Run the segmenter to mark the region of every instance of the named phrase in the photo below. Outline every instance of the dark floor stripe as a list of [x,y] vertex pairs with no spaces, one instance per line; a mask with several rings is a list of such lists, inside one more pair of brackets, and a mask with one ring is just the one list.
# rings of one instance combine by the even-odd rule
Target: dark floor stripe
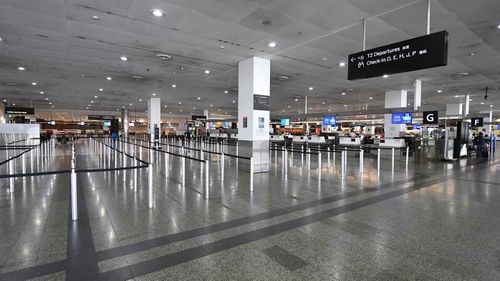
[[101,275],[101,280],[106,280],[110,281],[117,280],[122,280],[135,277],[127,274],[131,268],[135,276],[140,276],[144,275],[196,259],[233,248],[239,246],[278,234],[348,212],[390,199],[442,182],[449,180],[449,176],[423,185],[401,189],[368,198],[313,214],[263,228],[223,239],[170,254],[128,266],[106,272]]
[[485,184],[494,185],[500,185],[500,183],[496,182],[492,182],[479,180],[473,179],[460,178],[457,180],[461,181],[465,181],[474,182]]
[[359,190],[333,196],[281,209],[274,210],[256,215],[219,223],[201,227],[168,235],[148,240],[117,247],[97,252],[97,260],[101,261],[142,251],[193,238],[253,223],[289,214],[295,212],[346,199],[368,193],[378,191],[385,188],[394,187],[412,182],[422,177],[421,176],[385,184],[374,187],[369,187]]
[[269,248],[262,250],[262,252],[273,260],[281,265],[290,271],[294,271],[304,267],[308,265],[308,263],[302,259],[295,255],[278,246],[274,246]]
[[68,224],[67,257],[66,280],[97,280],[99,273],[96,255],[92,234],[85,196],[83,183],[81,179],[78,183],[77,193],[78,201],[78,221],[73,221],[71,217],[71,207],[69,207]]

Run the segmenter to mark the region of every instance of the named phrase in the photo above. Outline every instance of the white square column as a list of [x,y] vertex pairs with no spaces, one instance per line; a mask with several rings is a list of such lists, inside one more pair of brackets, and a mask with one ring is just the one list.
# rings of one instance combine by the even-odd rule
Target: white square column
[[160,138],[161,136],[161,99],[159,98],[149,98],[148,103],[148,132],[150,135],[150,141],[154,143],[154,138],[155,128],[159,128],[157,129],[160,130]]
[[[256,57],[252,57],[239,63],[238,74],[238,142],[240,155],[248,157],[253,157],[253,172],[269,172],[269,130],[270,114],[269,109],[265,110],[264,109],[254,108],[254,102],[258,96],[262,96],[260,100],[264,100],[270,96],[270,60]],[[244,170],[249,170],[249,166],[245,165],[242,160],[240,167]]]
[[[385,109],[396,108],[402,108],[407,106],[407,91],[403,90],[396,91],[390,91],[385,93]],[[384,114],[384,135],[385,139],[390,138],[400,137],[401,132],[406,132],[406,124],[392,124],[392,114]]]

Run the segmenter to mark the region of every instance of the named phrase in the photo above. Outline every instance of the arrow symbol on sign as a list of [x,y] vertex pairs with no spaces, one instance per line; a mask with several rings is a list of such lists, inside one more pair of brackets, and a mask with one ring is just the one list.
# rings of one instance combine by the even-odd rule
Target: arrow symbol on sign
[[355,58],[353,56],[351,59],[351,62],[354,62],[355,60]]

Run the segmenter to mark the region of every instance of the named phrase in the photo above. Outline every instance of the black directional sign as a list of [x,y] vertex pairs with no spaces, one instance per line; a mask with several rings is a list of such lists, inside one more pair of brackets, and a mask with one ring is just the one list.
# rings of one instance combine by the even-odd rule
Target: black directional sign
[[438,111],[426,111],[424,112],[423,113],[423,124],[438,124]]
[[357,53],[349,55],[348,60],[348,80],[353,80],[362,79],[417,70],[447,65],[448,47],[448,31],[442,31],[435,33],[415,38]]
[[482,127],[483,125],[483,119],[482,117],[479,117],[475,118],[471,118],[471,126],[474,127]]
[[256,95],[255,93],[254,98],[254,110],[262,110],[269,111],[269,96],[263,95]]

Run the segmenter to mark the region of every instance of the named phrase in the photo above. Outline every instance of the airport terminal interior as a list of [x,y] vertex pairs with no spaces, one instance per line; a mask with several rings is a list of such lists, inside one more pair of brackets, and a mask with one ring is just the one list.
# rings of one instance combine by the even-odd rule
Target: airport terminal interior
[[0,281],[29,280],[136,280],[241,280],[500,281],[500,152],[495,151],[500,133],[500,1],[491,0],[0,0]]

